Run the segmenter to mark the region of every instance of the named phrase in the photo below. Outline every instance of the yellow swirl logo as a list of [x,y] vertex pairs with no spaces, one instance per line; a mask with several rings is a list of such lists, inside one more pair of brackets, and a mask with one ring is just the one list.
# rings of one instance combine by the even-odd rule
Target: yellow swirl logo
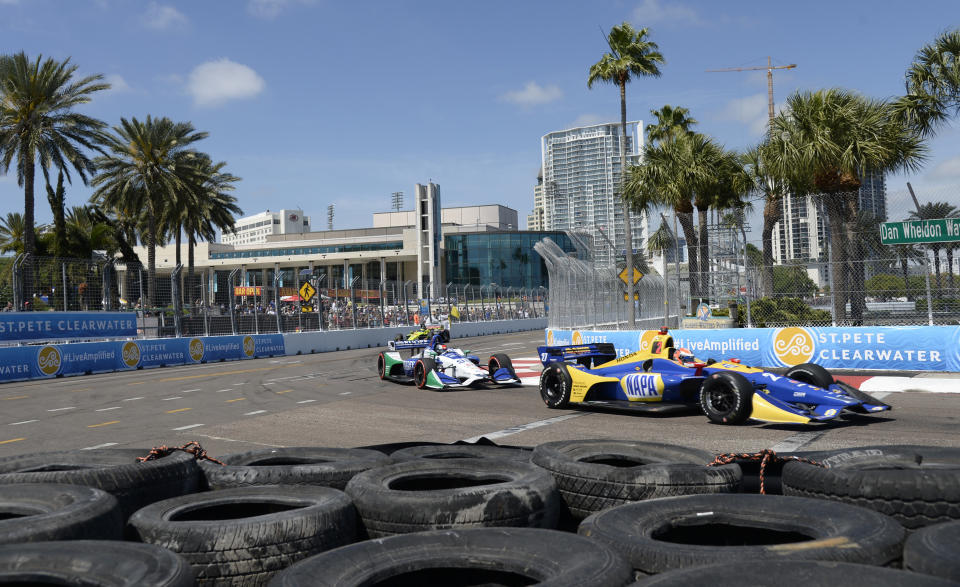
[[46,375],[53,375],[57,374],[61,366],[61,355],[58,349],[53,346],[45,346],[39,351],[37,360],[38,366],[41,372]]
[[804,328],[794,327],[780,329],[775,333],[773,343],[775,356],[786,365],[793,366],[810,361],[814,355],[814,339]]
[[188,351],[190,356],[193,361],[198,362],[202,360],[204,356],[204,348],[203,341],[197,338],[192,338],[189,344]]
[[660,333],[655,330],[647,330],[642,333],[639,338],[638,343],[638,351],[650,352],[651,348],[654,338]]
[[245,336],[243,340],[243,348],[244,354],[248,357],[253,357],[255,352],[255,343],[254,339],[250,336]]
[[551,330],[547,330],[546,337],[546,345],[549,346],[553,346],[554,344],[554,338],[553,331]]
[[581,345],[583,344],[582,339],[582,335],[577,330],[573,331],[572,336],[571,343],[574,345]]
[[125,365],[131,368],[135,368],[139,364],[141,357],[139,346],[135,342],[129,341],[122,346],[122,360]]

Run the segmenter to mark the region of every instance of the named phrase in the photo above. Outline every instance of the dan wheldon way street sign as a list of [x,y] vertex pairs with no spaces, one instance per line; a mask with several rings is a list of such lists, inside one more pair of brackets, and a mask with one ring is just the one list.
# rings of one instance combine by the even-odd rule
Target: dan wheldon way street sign
[[946,218],[948,219],[915,220],[895,222],[888,222],[880,224],[881,242],[886,245],[936,243],[943,242],[960,242],[960,219]]

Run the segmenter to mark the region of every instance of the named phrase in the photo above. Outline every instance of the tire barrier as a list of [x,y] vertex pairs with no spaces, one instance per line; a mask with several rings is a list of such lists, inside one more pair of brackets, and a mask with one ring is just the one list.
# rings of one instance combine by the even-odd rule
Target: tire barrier
[[117,497],[124,519],[142,507],[154,502],[198,491],[200,471],[193,456],[184,452],[174,452],[161,458],[139,463],[136,458],[149,454],[147,449],[98,449],[94,450],[52,452],[0,458],[0,485],[20,483],[57,483],[87,486],[104,490]]
[[187,562],[170,550],[147,544],[116,541],[77,540],[66,542],[45,542],[0,546],[0,584],[36,585],[82,585],[86,587],[190,587],[194,585],[194,574]]
[[745,585],[776,585],[780,587],[808,587],[818,585],[845,585],[849,584],[868,585],[872,587],[900,587],[907,585],[914,587],[945,587],[956,584],[945,580],[904,571],[860,564],[825,561],[765,561],[761,564],[746,562],[701,566],[671,571],[646,578],[634,584],[638,587],[689,587],[693,585],[709,584],[714,587],[741,587]]
[[366,449],[294,447],[259,450],[227,455],[219,458],[223,465],[208,461],[198,462],[208,489],[221,489],[259,485],[315,485],[343,489],[352,477],[362,471],[392,462],[391,458],[378,451]]
[[117,500],[107,492],[94,488],[60,484],[26,484],[0,485],[0,544],[13,544],[62,540],[96,539],[101,540],[118,540],[122,539],[123,521]]
[[915,529],[929,525],[960,519],[960,448],[909,446],[872,446],[839,451],[805,453],[806,457],[821,463],[822,467],[796,462],[787,463],[782,470],[783,494],[832,500],[868,508],[893,517],[908,529]]
[[273,574],[308,556],[353,542],[356,535],[356,513],[348,497],[337,489],[314,486],[251,486],[183,496],[155,503],[136,512],[128,522],[132,534],[137,540],[170,549],[183,557],[193,568],[199,583],[214,585],[257,585],[266,583]]
[[618,587],[633,582],[633,570],[619,555],[595,541],[553,530],[522,528],[475,528],[466,530],[421,532],[362,542],[308,558],[274,577],[269,587],[293,587],[320,586],[355,587],[378,584],[405,585],[522,585],[541,584],[559,587]]
[[359,473],[347,485],[345,491],[353,500],[368,536],[374,538],[421,531],[460,528],[502,526],[556,528],[561,502],[554,479],[548,472],[531,464],[515,461],[470,458],[441,460],[417,459],[388,465]]
[[458,458],[491,458],[529,462],[533,452],[528,449],[513,448],[490,445],[455,444],[453,445],[432,445],[407,447],[393,452],[391,456],[396,461],[401,461],[415,459],[431,459],[438,460]]
[[956,555],[960,550],[960,521],[954,521],[928,526],[911,534],[905,544],[903,552],[903,568],[909,570],[927,575],[931,575],[960,583],[960,561]]
[[905,529],[891,518],[864,508],[812,499],[785,496],[735,494],[681,496],[626,504],[591,515],[581,523],[577,533],[600,541],[617,551],[640,572],[652,574],[699,565],[752,560],[762,567],[769,561],[796,560],[818,560],[861,563],[882,566],[895,564],[900,560]]
[[704,493],[724,493],[737,491],[741,478],[740,468],[735,465],[707,466],[714,458],[711,453],[679,446],[635,441],[601,440],[553,441],[539,445],[533,450],[532,463],[550,471],[556,479],[559,490],[573,519],[580,520],[595,512],[631,502],[662,497]]

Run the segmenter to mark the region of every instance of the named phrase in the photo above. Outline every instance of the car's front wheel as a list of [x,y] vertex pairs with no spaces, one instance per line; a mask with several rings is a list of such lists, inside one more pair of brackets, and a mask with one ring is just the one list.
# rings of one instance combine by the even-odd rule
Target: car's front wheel
[[495,374],[499,369],[504,368],[508,370],[512,377],[516,378],[516,374],[512,365],[512,362],[506,354],[493,354],[488,361],[488,370],[491,380],[493,380]]
[[791,379],[826,389],[835,382],[834,377],[822,366],[812,363],[804,363],[790,368],[784,375]]
[[552,363],[542,372],[540,380],[540,393],[543,400],[548,407],[553,408],[565,408],[569,403],[571,395],[572,379],[568,373],[566,365],[559,363]]
[[385,364],[385,358],[383,353],[379,353],[377,364],[379,378],[383,381],[386,377]]
[[726,371],[720,371],[708,377],[701,388],[700,397],[701,408],[707,417],[713,422],[721,424],[742,424],[748,420],[752,412],[753,386],[744,376],[738,373]]
[[421,389],[426,388],[429,373],[435,370],[436,366],[435,361],[429,358],[421,358],[416,363],[414,367],[414,382],[417,387]]

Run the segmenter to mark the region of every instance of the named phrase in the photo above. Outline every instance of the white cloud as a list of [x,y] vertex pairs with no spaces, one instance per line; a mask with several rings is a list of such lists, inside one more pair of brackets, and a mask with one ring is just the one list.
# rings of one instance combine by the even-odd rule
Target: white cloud
[[960,156],[957,156],[943,161],[939,163],[933,168],[929,174],[929,179],[943,180],[952,179],[950,180],[960,179]]
[[768,110],[768,98],[766,94],[756,94],[743,98],[735,99],[726,103],[719,114],[720,118],[724,120],[733,120],[747,125],[751,134],[760,135],[766,132],[769,119]]
[[579,115],[572,125],[573,128],[579,127],[592,126],[611,122],[607,116],[591,113],[587,113]]
[[188,18],[174,7],[169,5],[163,5],[156,2],[151,2],[142,18],[144,25],[155,30],[166,30],[183,27],[188,24]]
[[644,0],[633,10],[633,19],[641,26],[654,23],[663,22],[698,25],[703,22],[694,10],[673,0],[661,2],[661,0]]
[[103,77],[105,82],[111,84],[110,92],[117,92],[119,93],[132,91],[132,88],[120,74],[111,74]]
[[188,77],[187,84],[187,91],[193,97],[195,105],[202,106],[215,106],[230,100],[250,98],[260,93],[265,88],[265,81],[250,67],[223,58],[218,60],[202,63],[192,70]]
[[526,84],[522,90],[508,91],[499,98],[504,101],[524,106],[532,106],[544,104],[558,100],[564,95],[558,86],[541,86],[535,82],[531,81]]
[[288,6],[293,3],[308,4],[315,0],[248,0],[247,7],[248,12],[255,16],[260,18],[271,19],[275,18]]

